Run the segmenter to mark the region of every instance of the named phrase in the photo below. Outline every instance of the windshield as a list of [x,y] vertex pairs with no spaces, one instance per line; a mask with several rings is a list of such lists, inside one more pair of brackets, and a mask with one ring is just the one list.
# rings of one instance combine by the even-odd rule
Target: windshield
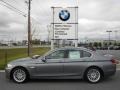
[[48,52],[43,55],[44,56],[48,55],[52,50],[49,50]]

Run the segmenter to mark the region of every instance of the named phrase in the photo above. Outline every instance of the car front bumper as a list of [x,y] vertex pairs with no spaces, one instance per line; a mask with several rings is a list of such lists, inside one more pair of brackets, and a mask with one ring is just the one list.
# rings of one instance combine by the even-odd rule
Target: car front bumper
[[11,69],[9,68],[5,68],[5,75],[7,79],[11,79],[10,76]]

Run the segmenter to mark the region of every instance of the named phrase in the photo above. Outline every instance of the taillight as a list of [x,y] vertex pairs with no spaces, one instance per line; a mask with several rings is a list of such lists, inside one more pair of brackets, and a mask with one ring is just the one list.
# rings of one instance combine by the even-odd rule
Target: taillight
[[110,61],[114,64],[119,64],[119,61],[114,59],[113,59]]

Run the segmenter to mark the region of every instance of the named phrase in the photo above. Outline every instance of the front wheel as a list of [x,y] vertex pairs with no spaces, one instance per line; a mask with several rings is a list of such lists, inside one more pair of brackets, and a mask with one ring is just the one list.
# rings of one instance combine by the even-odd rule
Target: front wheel
[[12,78],[14,82],[18,83],[22,83],[26,81],[27,79],[27,73],[25,69],[21,68],[17,68],[13,70],[12,73]]
[[100,70],[96,68],[92,68],[88,69],[85,75],[85,77],[87,80],[88,81],[91,83],[96,83],[100,81],[102,77]]

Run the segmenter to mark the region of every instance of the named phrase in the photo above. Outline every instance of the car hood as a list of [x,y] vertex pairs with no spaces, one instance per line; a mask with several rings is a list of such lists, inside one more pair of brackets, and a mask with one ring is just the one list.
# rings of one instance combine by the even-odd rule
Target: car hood
[[12,64],[19,64],[22,63],[20,64],[33,63],[38,63],[36,62],[42,63],[41,57],[37,59],[33,59],[29,57],[25,57],[27,58],[23,58],[17,59],[16,60],[9,62]]

